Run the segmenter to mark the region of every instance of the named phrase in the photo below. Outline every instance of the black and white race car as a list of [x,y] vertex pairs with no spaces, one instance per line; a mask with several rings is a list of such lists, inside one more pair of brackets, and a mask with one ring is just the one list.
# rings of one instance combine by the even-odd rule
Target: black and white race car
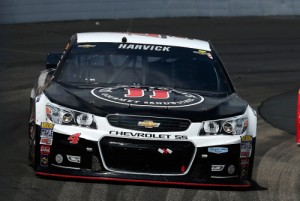
[[31,92],[31,112],[29,126],[29,140],[30,146],[29,155],[37,175],[80,179],[103,180],[196,186],[218,186],[249,187],[251,181],[255,147],[257,118],[254,110],[238,96],[216,52],[209,42],[199,40],[154,34],[112,33],[79,33],[72,36],[63,53],[48,54],[47,70],[41,72],[38,82]]

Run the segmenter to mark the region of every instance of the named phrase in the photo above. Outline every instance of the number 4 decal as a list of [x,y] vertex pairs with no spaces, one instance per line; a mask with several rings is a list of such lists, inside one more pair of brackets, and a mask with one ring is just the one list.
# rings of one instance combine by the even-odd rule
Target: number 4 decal
[[[127,90],[128,94],[125,94],[125,97],[136,98],[143,97],[144,95],[144,90],[143,90],[139,88],[130,88],[128,89]],[[163,90],[154,90],[152,91],[153,95],[150,95],[150,98],[153,99],[168,99],[169,97],[169,91]]]
[[67,139],[71,142],[68,143],[73,144],[78,144],[79,138],[79,136],[82,134],[79,133],[77,133],[72,135]]

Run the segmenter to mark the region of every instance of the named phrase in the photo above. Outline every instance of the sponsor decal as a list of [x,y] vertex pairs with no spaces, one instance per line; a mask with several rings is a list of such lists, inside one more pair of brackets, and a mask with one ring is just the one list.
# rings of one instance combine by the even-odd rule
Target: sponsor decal
[[50,154],[50,150],[51,146],[47,145],[41,145],[40,148],[40,153],[44,155],[49,155]]
[[146,121],[142,121],[138,122],[138,126],[144,127],[147,128],[154,128],[155,126],[155,128],[160,126],[160,123],[157,123],[152,121],[144,120]]
[[241,150],[240,154],[240,158],[247,158],[251,157],[251,151],[244,151],[242,152]]
[[197,53],[201,55],[206,55],[207,52],[204,50],[197,50],[199,51],[194,51],[194,53]]
[[227,153],[228,152],[228,148],[226,147],[209,147],[208,150],[209,153],[213,153],[218,154]]
[[242,169],[241,174],[241,179],[247,179],[248,171],[248,169]]
[[82,157],[78,156],[67,155],[68,162],[69,161],[75,163],[80,163],[81,162],[81,158]]
[[233,174],[235,171],[235,166],[234,165],[230,165],[228,168],[228,172],[229,174]]
[[252,136],[250,135],[243,135],[245,136],[241,136],[241,141],[244,142],[252,142]]
[[68,137],[68,140],[70,144],[78,144],[79,138],[79,136],[82,134],[80,133],[76,133]]
[[225,165],[212,165],[211,167],[211,171],[222,171],[224,169]]
[[144,45],[136,44],[131,44],[123,43],[119,45],[118,49],[127,49],[136,50],[153,51],[159,51],[170,52],[170,48],[172,47],[166,46],[155,45],[151,45],[143,44]]
[[52,139],[53,137],[53,130],[51,129],[46,129],[42,128],[40,133],[40,137],[43,138],[48,138]]
[[52,145],[53,139],[51,138],[41,138],[40,140],[40,144],[43,145]]
[[54,124],[47,122],[41,122],[41,128],[49,129],[53,129],[54,125]]
[[146,138],[163,139],[170,139],[181,140],[185,140],[189,138],[185,135],[177,135],[165,134],[149,133],[135,132],[117,131],[110,131],[109,134],[111,135],[120,136],[129,137]]
[[50,155],[41,155],[40,160],[40,165],[44,167],[48,167],[48,156]]
[[245,159],[241,159],[241,166],[249,166],[249,162],[250,164],[249,159],[250,158],[243,158]]
[[83,48],[92,48],[96,46],[97,45],[86,44],[82,44],[84,45],[78,45],[78,47]]
[[187,166],[183,165],[181,166],[181,170],[180,170],[182,173],[186,171],[186,167]]
[[242,158],[240,162],[241,164],[241,179],[247,179],[250,162],[250,159],[248,158]]
[[55,161],[59,164],[61,164],[63,161],[63,156],[61,154],[57,154],[55,157]]
[[248,174],[249,170],[249,159],[245,159],[243,162],[241,159],[241,179],[247,179]]
[[252,148],[252,142],[247,142],[245,143],[241,143],[240,146],[240,157],[242,158],[249,157],[251,156]]
[[241,143],[240,145],[241,151],[251,151],[252,149],[252,143],[251,142],[247,142],[245,143]]
[[162,154],[167,154],[165,155],[169,154],[172,154],[173,151],[168,148],[160,148],[159,147],[158,152]]
[[193,51],[193,53],[201,55],[205,55],[211,59],[213,59],[213,57],[211,53],[206,51],[207,50],[199,50],[197,51]]
[[186,107],[196,105],[201,103],[205,100],[203,97],[197,94],[191,93],[175,90],[168,90],[160,88],[138,87],[137,88],[124,86],[118,86],[114,87],[109,87],[105,88],[101,87],[93,89],[91,92],[94,96],[102,100],[118,104],[137,106],[158,107]]

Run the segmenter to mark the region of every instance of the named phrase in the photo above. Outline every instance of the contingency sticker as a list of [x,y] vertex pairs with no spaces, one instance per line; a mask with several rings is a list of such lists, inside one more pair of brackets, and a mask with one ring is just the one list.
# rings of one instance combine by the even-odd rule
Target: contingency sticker
[[53,129],[54,125],[54,124],[47,122],[41,122],[41,128],[49,129]]
[[53,139],[53,130],[51,129],[41,129],[40,137],[43,138],[49,138]]
[[211,53],[205,50],[197,50],[199,51],[194,51],[193,53],[201,55],[205,55],[211,59],[213,59],[213,57]]
[[41,155],[40,161],[40,165],[44,167],[48,167],[48,155]]
[[51,146],[47,145],[41,145],[40,148],[40,153],[43,155],[50,155],[50,150]]
[[47,122],[42,122],[41,125],[40,138],[41,136],[40,143],[42,145],[52,145],[53,139],[53,130],[54,124]]
[[249,170],[249,165],[250,163],[249,158],[245,158],[247,159],[241,159],[241,179],[247,179],[248,174]]
[[52,145],[53,139],[47,138],[41,138],[40,140],[40,144],[43,145]]
[[245,136],[241,136],[241,141],[244,142],[252,142],[252,136],[250,135],[243,135]]
[[240,153],[240,158],[247,158],[251,157],[252,147],[252,136],[250,135],[244,135],[246,136],[241,136]]

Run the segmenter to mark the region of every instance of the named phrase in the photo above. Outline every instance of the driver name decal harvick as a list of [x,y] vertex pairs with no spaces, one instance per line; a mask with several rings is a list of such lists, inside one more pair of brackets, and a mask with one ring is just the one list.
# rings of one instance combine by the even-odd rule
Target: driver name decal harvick
[[146,50],[155,51],[162,51],[169,52],[171,47],[155,45],[147,45],[131,44],[120,44],[118,48],[119,49],[126,49],[139,50],[143,50],[148,51]]
[[106,87],[108,88],[101,87],[93,89],[91,92],[94,96],[100,99],[110,102],[118,104],[137,106],[160,107],[186,107],[199,104],[203,102],[204,98],[198,94],[180,91],[172,89],[171,90],[158,88],[157,87],[153,88],[149,87],[136,87],[119,86],[115,87]]

